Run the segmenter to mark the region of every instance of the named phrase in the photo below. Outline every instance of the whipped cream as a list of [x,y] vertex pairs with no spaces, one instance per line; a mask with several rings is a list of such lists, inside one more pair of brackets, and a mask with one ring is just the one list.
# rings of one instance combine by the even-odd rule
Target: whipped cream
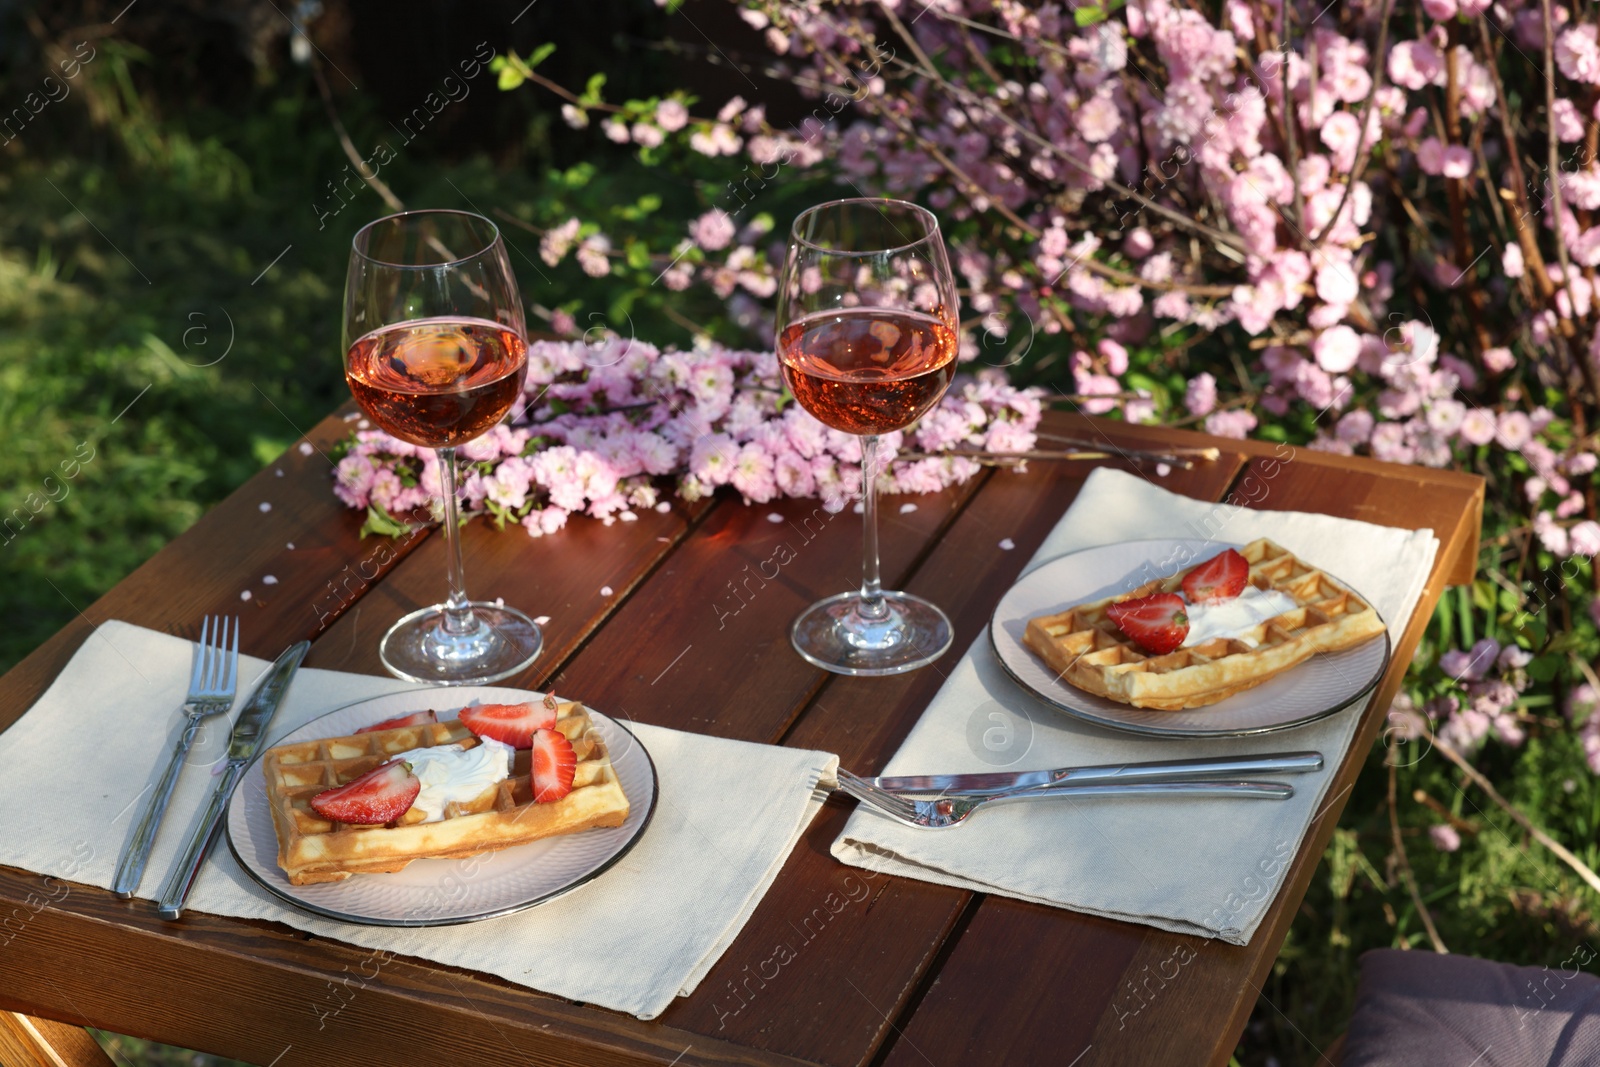
[[1256,647],[1257,641],[1240,635],[1265,621],[1294,609],[1297,605],[1293,597],[1279,590],[1268,591],[1249,585],[1238,597],[1215,603],[1187,605],[1185,610],[1189,621],[1189,630],[1182,647],[1191,647],[1221,637],[1238,639],[1250,647]]
[[410,764],[414,775],[422,782],[422,788],[411,807],[425,814],[424,822],[440,821],[447,803],[467,801],[480,795],[491,786],[509,777],[514,751],[512,747],[490,738],[482,738],[477,746],[467,750],[455,745],[416,748],[395,757]]

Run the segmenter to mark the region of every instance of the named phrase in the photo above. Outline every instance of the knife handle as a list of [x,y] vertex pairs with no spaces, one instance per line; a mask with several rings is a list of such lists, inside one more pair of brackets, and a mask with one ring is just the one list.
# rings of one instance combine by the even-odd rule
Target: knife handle
[[1050,772],[1052,782],[1157,781],[1168,779],[1241,775],[1255,773],[1307,773],[1321,770],[1324,764],[1321,752],[1305,751],[1254,756],[1227,756],[1063,769]]
[[164,885],[158,900],[158,911],[162,918],[172,920],[180,918],[185,903],[202,864],[207,856],[240,769],[229,767],[213,791],[199,823]]
[[112,889],[117,897],[124,900],[132,898],[140,885],[157,832],[162,822],[187,754],[201,726],[199,717],[189,716],[170,755],[169,761],[150,798],[143,808],[134,833],[125,846],[113,878]]

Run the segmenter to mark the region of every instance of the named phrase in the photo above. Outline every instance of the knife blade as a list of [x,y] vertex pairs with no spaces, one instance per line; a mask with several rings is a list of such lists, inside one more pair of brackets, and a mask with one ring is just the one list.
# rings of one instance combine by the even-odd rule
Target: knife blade
[[310,647],[309,641],[300,641],[286,649],[262,675],[250,697],[238,715],[230,737],[227,761],[199,823],[158,897],[158,912],[164,919],[174,920],[179,918],[198,871],[210,848],[231,792],[248,764],[253,760],[264,739],[266,728],[280,706],[295,673]]
[[1020,789],[1035,788],[1061,782],[1143,782],[1241,775],[1249,773],[1305,773],[1320,770],[1324,763],[1322,754],[1314,750],[1253,756],[1233,756],[1088,766],[1017,772],[987,772],[939,775],[884,776],[865,779],[870,784],[890,792],[913,794],[960,794],[978,796]]

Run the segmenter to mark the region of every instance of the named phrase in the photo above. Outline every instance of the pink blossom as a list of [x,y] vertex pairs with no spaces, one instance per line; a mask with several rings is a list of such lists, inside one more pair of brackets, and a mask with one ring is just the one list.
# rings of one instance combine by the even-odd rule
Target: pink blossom
[[1460,848],[1461,842],[1460,835],[1454,827],[1447,823],[1439,823],[1430,826],[1428,831],[1430,840],[1436,849],[1443,852],[1455,852]]
[[1462,402],[1449,397],[1434,399],[1428,406],[1425,419],[1430,430],[1446,437],[1457,433],[1465,417],[1466,407]]
[[1129,359],[1127,349],[1116,341],[1109,338],[1105,338],[1097,343],[1097,350],[1106,362],[1107,369],[1112,376],[1120,376],[1128,371]]
[[1098,94],[1085,103],[1077,112],[1077,128],[1080,135],[1088,142],[1095,143],[1106,141],[1116,133],[1121,123],[1120,113],[1109,97],[1103,94]]
[[1472,708],[1463,708],[1451,716],[1436,735],[1442,744],[1460,753],[1470,753],[1484,740],[1492,724],[1489,717]]
[[1084,397],[1081,407],[1084,412],[1091,415],[1104,414],[1115,409],[1116,400],[1099,398],[1113,396],[1121,391],[1120,383],[1114,378],[1104,375],[1092,374],[1080,376],[1077,383],[1078,392]]
[[690,225],[690,234],[695,243],[707,251],[714,251],[726,247],[732,240],[736,232],[736,227],[728,213],[720,209],[713,209],[696,218]]
[[1222,411],[1215,411],[1206,417],[1204,425],[1206,432],[1215,436],[1237,439],[1243,439],[1259,424],[1256,415],[1240,408]]
[[1482,361],[1486,369],[1492,374],[1501,374],[1511,369],[1515,364],[1515,358],[1509,348],[1501,347],[1493,347],[1485,350],[1482,355]]
[[1324,263],[1317,269],[1316,280],[1316,291],[1319,298],[1331,305],[1347,305],[1354,302],[1359,294],[1359,287],[1354,269],[1347,263],[1329,261]]
[[1442,22],[1447,21],[1455,17],[1458,11],[1456,0],[1422,0],[1422,5],[1426,14],[1431,18]]
[[687,124],[689,117],[689,112],[687,108],[682,102],[675,99],[669,99],[661,102],[657,105],[655,116],[656,123],[665,131],[674,132],[681,129]]
[[1464,146],[1452,144],[1444,147],[1439,166],[1439,173],[1446,178],[1463,179],[1471,175],[1474,162],[1471,150]]
[[603,277],[610,273],[611,267],[607,254],[612,246],[610,240],[603,235],[597,234],[586,238],[581,242],[576,255],[580,266],[585,273],[592,277]]
[[1589,557],[1600,555],[1600,523],[1590,520],[1577,522],[1569,531],[1569,547],[1574,554]]
[[1371,413],[1362,409],[1355,409],[1341,417],[1336,427],[1335,432],[1338,439],[1352,445],[1367,444],[1373,431],[1375,420]]
[[731,476],[738,449],[727,434],[718,433],[707,435],[695,443],[691,452],[689,464],[690,472],[706,484],[713,486],[725,484]]
[[634,142],[645,148],[654,148],[660,146],[664,140],[663,132],[660,127],[646,122],[636,122],[631,128],[631,137]]
[[1551,125],[1559,141],[1571,143],[1581,141],[1585,134],[1585,123],[1575,104],[1570,100],[1559,96],[1555,101],[1554,108],[1551,113]]
[[1419,90],[1430,84],[1442,84],[1445,76],[1443,60],[1437,48],[1427,41],[1404,41],[1395,45],[1390,52],[1387,67],[1390,80],[1396,84],[1409,89]]
[[1459,431],[1462,439],[1475,446],[1486,445],[1495,438],[1498,426],[1494,413],[1484,408],[1474,407],[1465,414]]
[[1193,78],[1199,80],[1231,68],[1234,62],[1235,42],[1232,33],[1215,29],[1199,11],[1184,9],[1172,13],[1157,22],[1153,32],[1159,53],[1176,79]]
[[793,497],[810,497],[815,491],[815,480],[809,463],[797,453],[790,451],[784,451],[779,453],[774,463],[773,476],[777,488],[782,495]]
[[1423,172],[1432,175],[1442,174],[1444,147],[1443,143],[1436,137],[1429,137],[1422,141],[1417,150],[1417,159],[1418,165]]
[[1533,432],[1529,418],[1525,413],[1518,411],[1511,411],[1500,414],[1495,440],[1503,447],[1513,451],[1518,450],[1532,440]]
[[772,456],[754,444],[746,444],[740,450],[734,462],[728,481],[750,502],[762,503],[772,499],[777,490],[774,474],[774,462]]
[[1361,134],[1359,121],[1348,111],[1336,111],[1321,125],[1320,138],[1332,153],[1334,166],[1341,171],[1349,171],[1354,162]]
[[1597,29],[1592,23],[1567,29],[1557,37],[1554,47],[1554,58],[1562,74],[1576,81],[1600,84],[1600,47],[1597,43]]
[[540,256],[547,265],[556,266],[576,241],[581,224],[577,218],[569,218],[566,222],[547,231],[542,237],[540,243]]
[[1499,643],[1489,637],[1475,643],[1470,651],[1450,650],[1441,656],[1439,666],[1442,671],[1456,681],[1475,682],[1484,678],[1487,670],[1493,665],[1500,651]]
[[1361,339],[1350,326],[1338,325],[1322,332],[1313,342],[1312,349],[1318,363],[1324,370],[1334,373],[1344,373],[1355,366],[1361,351]]
[[1396,422],[1384,422],[1376,426],[1371,436],[1369,444],[1373,457],[1383,461],[1403,464],[1412,462],[1415,457],[1415,446],[1407,440],[1404,424]]
[[1545,549],[1558,557],[1567,557],[1570,553],[1570,539],[1567,529],[1555,523],[1552,513],[1542,510],[1535,517],[1532,525],[1535,534]]
[[362,455],[353,454],[343,457],[336,468],[335,493],[351,508],[365,508],[369,502],[377,470],[369,458]]
[[1186,409],[1192,416],[1207,416],[1214,410],[1217,401],[1216,380],[1210,373],[1201,372],[1189,381],[1184,401]]

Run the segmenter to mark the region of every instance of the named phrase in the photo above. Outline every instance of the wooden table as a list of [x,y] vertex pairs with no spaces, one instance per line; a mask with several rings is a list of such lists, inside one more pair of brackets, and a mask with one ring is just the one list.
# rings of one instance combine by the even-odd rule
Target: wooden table
[[[1194,498],[1333,514],[1393,526],[1433,528],[1442,546],[1422,599],[1319,815],[1251,945],[1242,947],[841,866],[827,852],[853,805],[837,796],[824,807],[742,933],[696,992],[651,1022],[555,998],[462,970],[374,954],[278,925],[189,913],[179,924],[160,921],[153,905],[0,867],[0,916],[19,908],[35,914],[0,951],[0,1007],[268,1064],[937,1064],[1226,1064],[1436,601],[1447,584],[1469,581],[1475,566],[1484,486],[1478,477],[1050,413],[1043,430],[1128,447],[1217,444],[1223,457],[1159,481]],[[932,668],[890,679],[837,678],[808,666],[788,646],[787,625],[806,603],[852,586],[859,576],[860,523],[848,514],[833,522],[810,500],[749,507],[723,496],[610,526],[582,518],[543,541],[475,523],[464,532],[469,589],[550,617],[545,652],[531,670],[502,684],[552,688],[645,722],[755,741],[829,749],[854,771],[874,774],[892,754],[1009,585],[1079,490],[1091,464],[1037,462],[1024,474],[998,470],[938,495],[888,499],[882,533],[885,582],[931,597],[956,623],[955,649]],[[241,612],[246,652],[269,659],[294,638],[314,637],[310,666],[381,674],[376,641],[392,620],[444,593],[442,539],[421,534],[402,544],[357,539],[359,520],[330,494],[327,452],[350,428],[337,413],[202,519],[0,680],[0,729],[24,713],[99,621],[117,619],[189,635],[205,612]],[[773,978],[755,972],[831,891],[848,900]],[[779,570],[766,563],[786,541],[797,557]]]

